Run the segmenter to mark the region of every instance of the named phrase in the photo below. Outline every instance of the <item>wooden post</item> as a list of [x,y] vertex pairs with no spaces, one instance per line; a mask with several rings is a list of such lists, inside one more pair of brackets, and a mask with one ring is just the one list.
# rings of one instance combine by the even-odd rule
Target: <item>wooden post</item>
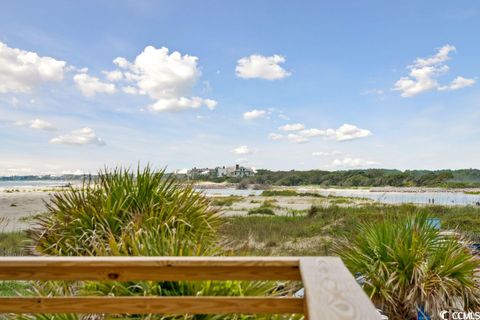
[[323,319],[334,320],[381,320],[380,315],[375,308],[370,300],[340,259],[336,257],[324,257],[320,258],[301,258],[300,263],[300,270],[305,290],[304,302],[307,308],[304,312],[309,320],[319,320]]

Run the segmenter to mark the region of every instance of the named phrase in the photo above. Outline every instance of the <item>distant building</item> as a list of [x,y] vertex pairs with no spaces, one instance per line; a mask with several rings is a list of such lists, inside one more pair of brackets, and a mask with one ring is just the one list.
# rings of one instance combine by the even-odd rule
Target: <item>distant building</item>
[[255,172],[250,168],[244,167],[237,164],[235,166],[231,167],[218,167],[214,170],[216,170],[216,176],[219,177],[245,177],[254,176]]
[[205,168],[197,168],[195,167],[191,169],[187,170],[183,170],[178,172],[180,174],[185,174],[189,178],[194,178],[192,179],[198,178],[202,176],[209,177],[247,177],[254,176],[255,174],[254,170],[250,168],[244,167],[237,164],[235,166],[225,167],[227,166],[217,167],[215,169]]
[[197,168],[195,167],[187,171],[187,175],[188,177],[193,178],[200,176],[208,176],[216,173],[214,169],[204,168]]

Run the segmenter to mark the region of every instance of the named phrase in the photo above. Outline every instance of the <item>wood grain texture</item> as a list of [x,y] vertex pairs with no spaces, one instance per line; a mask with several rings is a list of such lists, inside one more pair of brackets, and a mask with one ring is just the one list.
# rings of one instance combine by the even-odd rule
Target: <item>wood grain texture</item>
[[6,257],[0,259],[0,280],[88,280],[103,281],[108,280],[123,281],[146,280],[166,281],[181,280],[302,280],[305,288],[305,298],[277,297],[40,297],[0,297],[0,312],[9,313],[113,313],[206,314],[243,313],[251,314],[266,313],[272,314],[295,313],[305,313],[306,319],[315,320],[325,319],[334,320],[375,320],[381,318],[373,305],[339,258],[330,257],[310,258],[288,257],[281,258],[273,257]]
[[36,267],[6,268],[0,267],[0,279],[5,280],[86,280],[105,281],[109,280],[122,281],[147,280],[158,281],[193,280],[300,280],[299,268],[289,267],[272,267],[268,268],[254,267],[141,267]]
[[248,297],[48,297],[0,297],[0,313],[77,313],[137,314],[167,314],[171,315],[180,314],[219,314],[234,313],[257,314],[263,313],[270,314],[303,314],[303,299],[298,298]]
[[374,306],[363,290],[356,282],[354,278],[344,265],[340,258],[332,257],[324,257],[320,258],[302,258],[300,264],[300,270],[305,290],[306,315],[307,319],[312,320],[328,319],[329,320],[381,320],[380,315],[376,310]]
[[102,257],[61,257],[57,258],[51,257],[44,258],[24,257],[16,258],[0,258],[0,280],[92,280],[101,281],[110,280],[123,281],[146,280],[163,281],[186,280],[301,280],[298,267],[299,259],[291,258],[237,258],[175,257]]
[[70,267],[75,266],[114,267],[180,267],[184,266],[195,267],[205,266],[212,267],[231,267],[235,266],[244,267],[250,266],[251,267],[299,267],[300,257],[167,257],[129,257],[125,256],[109,257],[103,257],[4,257],[0,258],[0,267]]

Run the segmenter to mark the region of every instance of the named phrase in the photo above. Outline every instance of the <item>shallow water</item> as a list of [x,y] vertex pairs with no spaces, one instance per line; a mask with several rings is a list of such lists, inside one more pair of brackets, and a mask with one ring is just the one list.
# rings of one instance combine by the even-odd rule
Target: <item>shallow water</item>
[[23,180],[19,180],[17,181],[0,181],[0,190],[17,189],[23,190],[24,189],[39,189],[53,187],[59,187],[67,185],[70,183],[74,184],[81,183],[78,181],[74,181],[52,180],[41,180],[37,181]]
[[[383,203],[394,204],[408,203],[421,204],[453,205],[475,205],[480,202],[480,195],[476,195],[466,194],[462,192],[433,192],[429,191],[425,192],[384,192],[365,190],[337,189],[329,189],[327,190],[323,189],[316,192],[326,196],[331,195],[335,196],[352,197],[366,198]],[[308,191],[299,189],[299,191]]]
[[[367,198],[378,202],[390,204],[400,204],[404,203],[425,204],[450,205],[475,205],[480,202],[480,195],[476,195],[466,194],[462,192],[406,192],[383,192],[364,190],[342,189],[306,189],[298,188],[297,192],[316,192],[326,196],[331,195],[336,196],[358,198]],[[230,188],[224,189],[211,189],[201,190],[204,194],[212,196],[217,195],[221,196],[236,195],[242,196],[255,195],[260,195],[263,190],[239,190]]]
[[[434,192],[430,191],[424,192],[411,192],[407,191],[401,192],[389,192],[371,191],[367,189],[329,189],[295,188],[300,192],[316,192],[326,196],[330,195],[357,198],[366,198],[383,203],[394,204],[408,203],[423,204],[427,204],[432,203],[440,205],[475,205],[480,202],[480,195],[474,195],[451,191],[445,192]],[[79,185],[80,181],[43,180],[41,181],[0,181],[0,190],[15,189],[29,189],[33,188],[40,189],[44,188],[64,186],[70,183]],[[237,195],[239,196],[260,195],[263,190],[240,190],[233,188],[221,188],[217,189],[197,189],[209,196],[220,196]]]

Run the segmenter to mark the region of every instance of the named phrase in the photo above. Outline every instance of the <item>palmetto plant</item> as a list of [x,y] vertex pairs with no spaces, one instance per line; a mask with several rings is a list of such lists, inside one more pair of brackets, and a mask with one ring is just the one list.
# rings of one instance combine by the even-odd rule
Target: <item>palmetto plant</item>
[[459,240],[450,236],[442,236],[439,231],[435,229],[426,215],[420,214],[412,217],[395,220],[388,220],[378,223],[367,223],[359,226],[356,238],[342,243],[335,249],[351,272],[360,274],[365,280],[364,289],[374,302],[388,314],[390,319],[414,319],[420,309],[431,315],[438,315],[439,311],[454,307],[460,307],[467,310],[472,310],[479,307],[480,297],[476,273],[480,266],[479,262]]
[[[223,221],[204,195],[195,191],[191,185],[179,185],[174,178],[163,171],[154,171],[148,167],[134,171],[124,169],[102,170],[95,179],[86,180],[81,188],[71,188],[67,191],[55,194],[47,206],[48,212],[37,219],[38,227],[30,232],[36,254],[62,256],[187,256],[217,255],[221,253],[217,244],[217,230]],[[167,296],[172,295],[254,295],[275,294],[277,285],[269,282],[209,281],[185,282],[167,282],[143,281],[142,282],[76,283],[45,283],[36,285],[37,294],[68,294],[149,295]],[[167,317],[157,316],[162,319],[212,319],[217,317],[211,316],[195,316]],[[220,319],[249,319],[245,316],[224,316]],[[64,315],[65,319],[70,319],[72,315]],[[147,318],[155,318],[151,314]]]

